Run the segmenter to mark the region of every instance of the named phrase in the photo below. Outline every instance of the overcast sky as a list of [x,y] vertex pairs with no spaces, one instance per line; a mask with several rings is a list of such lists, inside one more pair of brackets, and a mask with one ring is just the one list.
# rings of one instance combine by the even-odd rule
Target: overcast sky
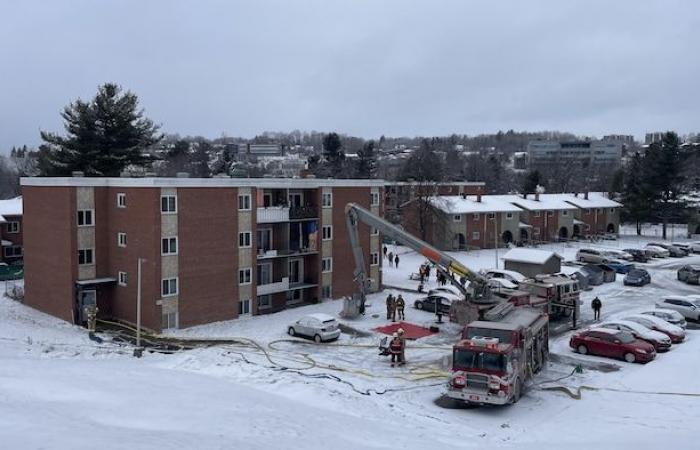
[[59,113],[71,100],[92,98],[98,85],[111,80],[136,93],[148,115],[169,133],[217,137],[222,134],[251,137],[266,130],[331,130],[367,137],[489,133],[502,129],[571,131],[582,135],[633,134],[641,138],[646,131],[673,129],[681,133],[700,132],[700,1],[520,1],[329,1],[209,1],[128,1],[0,0],[0,151],[15,145],[38,145],[39,130],[63,131]]

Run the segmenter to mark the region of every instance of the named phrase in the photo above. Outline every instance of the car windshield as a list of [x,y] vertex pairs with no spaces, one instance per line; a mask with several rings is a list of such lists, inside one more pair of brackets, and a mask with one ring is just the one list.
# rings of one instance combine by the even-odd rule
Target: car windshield
[[638,270],[633,270],[629,272],[629,275],[632,277],[640,277],[644,275],[645,273],[645,272]]
[[454,353],[454,364],[455,368],[464,369],[483,369],[493,371],[504,372],[506,368],[506,359],[504,355],[496,353],[457,349]]
[[621,332],[616,335],[616,337],[623,343],[628,344],[634,342],[635,340],[634,336],[631,333],[627,332]]

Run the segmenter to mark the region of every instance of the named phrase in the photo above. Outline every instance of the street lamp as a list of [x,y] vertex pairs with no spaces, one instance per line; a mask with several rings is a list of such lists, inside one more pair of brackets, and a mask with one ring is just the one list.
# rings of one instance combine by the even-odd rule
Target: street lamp
[[143,348],[141,345],[141,301],[142,271],[142,263],[147,260],[143,258],[138,258],[137,263],[137,296],[136,333],[136,347],[134,350],[134,357],[141,357],[143,353]]

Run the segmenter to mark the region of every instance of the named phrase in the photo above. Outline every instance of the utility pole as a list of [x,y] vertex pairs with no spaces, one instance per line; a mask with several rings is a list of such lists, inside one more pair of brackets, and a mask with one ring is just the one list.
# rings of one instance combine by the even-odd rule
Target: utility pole
[[137,316],[136,320],[137,324],[136,333],[136,347],[134,350],[134,357],[141,357],[143,352],[143,348],[141,346],[141,301],[142,271],[142,263],[146,260],[142,258],[138,258],[137,263]]
[[495,249],[495,268],[498,269],[498,242],[499,238],[498,231],[498,213],[494,213],[494,221],[495,235],[494,239]]

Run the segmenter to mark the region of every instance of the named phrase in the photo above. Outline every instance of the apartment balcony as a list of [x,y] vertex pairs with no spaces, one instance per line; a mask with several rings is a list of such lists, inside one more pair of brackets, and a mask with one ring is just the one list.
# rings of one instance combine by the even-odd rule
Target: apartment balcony
[[288,222],[290,219],[290,208],[283,206],[273,206],[269,207],[257,208],[257,223],[273,223]]
[[296,220],[313,219],[318,218],[318,209],[313,206],[294,206],[289,209],[289,220]]
[[290,285],[288,277],[284,277],[281,281],[277,282],[273,282],[265,284],[259,284],[257,287],[257,295],[264,295],[271,294],[288,291]]
[[257,256],[257,260],[261,260],[279,258],[317,254],[319,249],[305,248],[299,248],[297,249],[258,249]]

